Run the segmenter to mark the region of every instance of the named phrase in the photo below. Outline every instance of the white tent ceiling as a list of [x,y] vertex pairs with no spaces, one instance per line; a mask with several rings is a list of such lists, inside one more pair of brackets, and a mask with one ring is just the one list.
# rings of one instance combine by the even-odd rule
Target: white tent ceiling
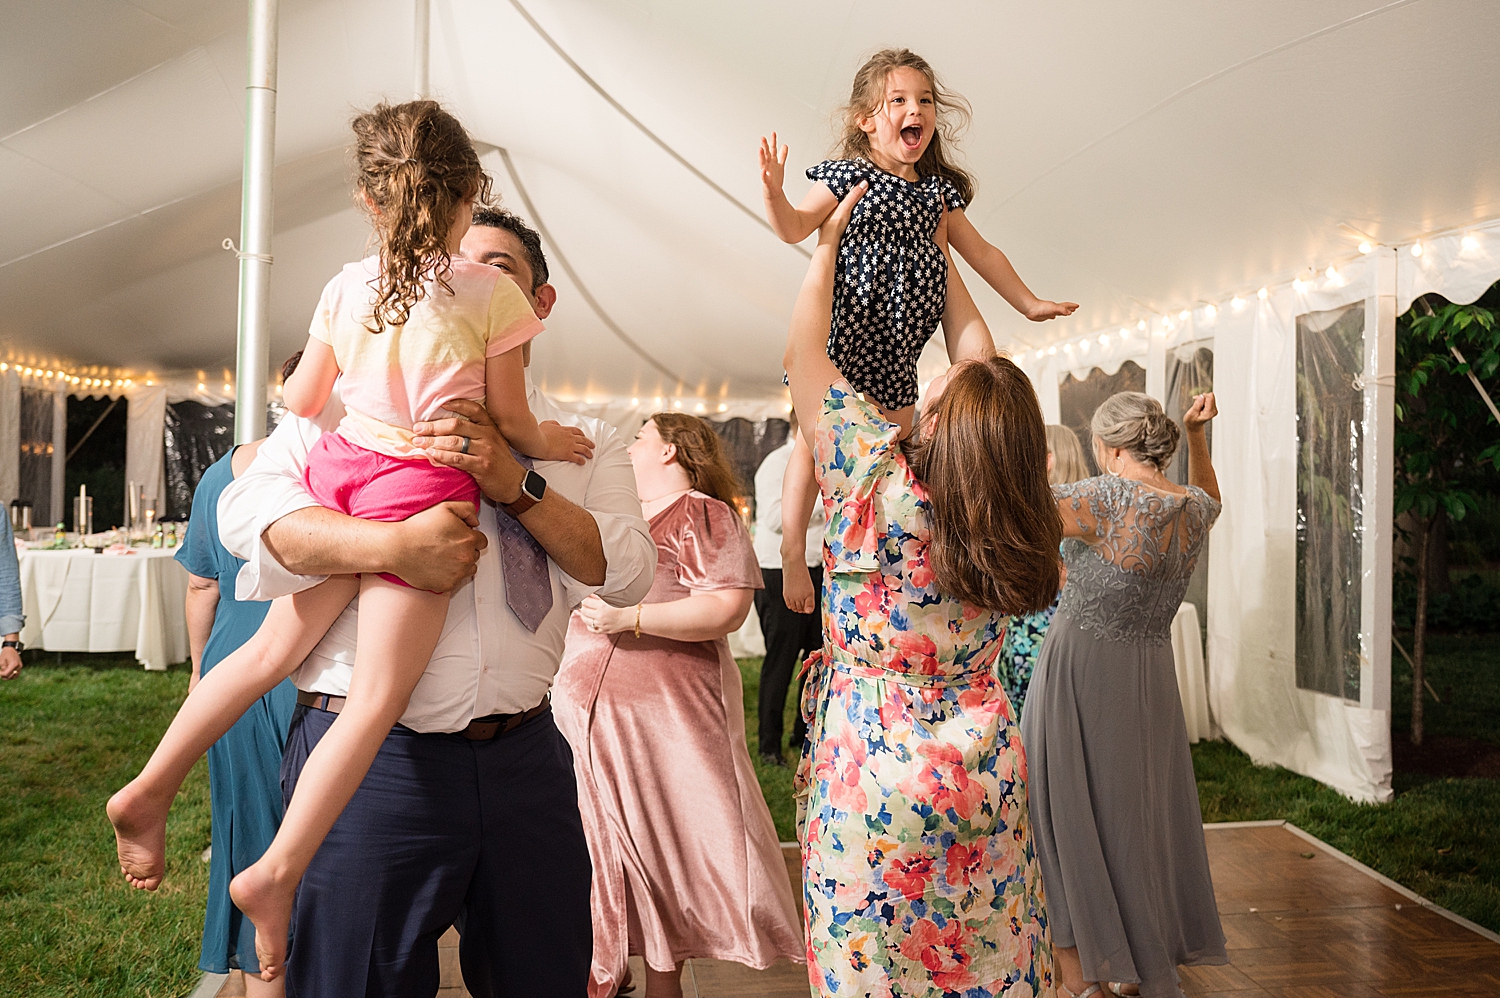
[[[1019,348],[1213,300],[1352,255],[1362,235],[1390,245],[1500,215],[1500,131],[1493,127],[1500,81],[1492,66],[1500,4],[1470,0],[1071,3],[709,2],[698,0],[432,0],[432,88],[492,150],[485,157],[508,206],[529,215],[498,151],[505,149],[553,241],[607,316],[649,359],[622,342],[553,260],[560,301],[537,359],[537,377],[560,392],[758,398],[780,395],[781,339],[806,259],[763,228],[754,151],[760,133],[776,128],[791,146],[793,200],[807,187],[800,170],[828,153],[831,116],[863,54],[885,44],[919,50],[975,108],[963,149],[980,190],[969,216],[1014,262],[1038,294],[1082,302],[1078,316],[1040,328],[1022,320],[985,288],[979,297],[999,340]],[[237,265],[219,243],[238,232],[245,50],[243,0],[10,0],[0,17],[0,358],[145,369],[222,368],[234,362]],[[298,348],[322,283],[364,248],[365,225],[350,205],[343,154],[351,109],[411,92],[413,0],[282,0],[272,358]]]

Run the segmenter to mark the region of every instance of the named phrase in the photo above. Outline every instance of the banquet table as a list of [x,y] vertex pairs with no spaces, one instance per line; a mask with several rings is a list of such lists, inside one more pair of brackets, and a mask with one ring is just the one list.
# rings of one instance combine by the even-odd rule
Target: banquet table
[[23,608],[26,618],[21,640],[30,648],[77,652],[132,652],[147,670],[161,671],[190,657],[184,605],[189,574],[173,559],[175,549],[136,548],[127,553],[96,553],[91,549],[19,551]]

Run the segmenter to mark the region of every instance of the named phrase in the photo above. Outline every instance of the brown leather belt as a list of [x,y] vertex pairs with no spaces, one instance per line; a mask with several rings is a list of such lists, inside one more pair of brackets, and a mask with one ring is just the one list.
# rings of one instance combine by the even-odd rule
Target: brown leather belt
[[[454,733],[472,741],[486,741],[507,733],[550,709],[550,694],[538,705],[526,711],[508,714],[496,714],[472,720],[466,728]],[[316,693],[298,690],[297,701],[299,705],[335,713],[340,713],[346,704],[347,697]]]

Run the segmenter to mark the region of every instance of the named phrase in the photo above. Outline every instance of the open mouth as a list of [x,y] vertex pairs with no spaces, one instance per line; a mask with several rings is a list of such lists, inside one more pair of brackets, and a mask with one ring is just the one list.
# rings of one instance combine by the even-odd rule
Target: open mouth
[[913,125],[904,127],[901,131],[901,137],[904,145],[909,149],[917,149],[920,145],[923,130],[921,126]]

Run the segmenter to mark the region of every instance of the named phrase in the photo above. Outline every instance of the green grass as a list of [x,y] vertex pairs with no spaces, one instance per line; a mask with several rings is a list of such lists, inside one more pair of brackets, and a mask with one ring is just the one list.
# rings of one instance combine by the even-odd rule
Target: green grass
[[[195,985],[207,871],[199,856],[210,839],[206,767],[195,768],[173,811],[168,838],[168,878],[155,894],[132,891],[119,877],[103,802],[142,765],[186,692],[186,668],[147,674],[129,659],[73,655],[57,666],[52,655],[32,657],[20,679],[0,685],[0,940],[0,994],[63,998],[126,995],[165,998],[186,994]],[[1205,821],[1286,819],[1431,900],[1494,930],[1500,925],[1500,780],[1397,778],[1397,799],[1386,805],[1357,805],[1314,781],[1278,768],[1260,768],[1228,743],[1203,743],[1193,753]],[[1495,639],[1436,635],[1429,652],[1430,675],[1444,702],[1428,704],[1428,731],[1500,741],[1500,666]],[[791,768],[761,765],[756,735],[759,659],[741,660],[750,752],[781,841],[795,838]],[[1402,682],[1409,692],[1409,673],[1394,670],[1397,738],[1404,730]],[[795,705],[789,697],[784,724],[790,730]]]
[[69,655],[59,667],[53,655],[30,656],[20,678],[0,684],[0,954],[0,994],[57,998],[80,996],[166,998],[187,994],[195,984],[208,870],[199,857],[209,841],[209,799],[205,764],[196,766],[177,801],[168,829],[168,875],[155,893],[133,891],[120,876],[104,805],[109,795],[133,776],[154,746],[186,692],[188,673],[181,665],[165,673],[147,673],[130,658]]

